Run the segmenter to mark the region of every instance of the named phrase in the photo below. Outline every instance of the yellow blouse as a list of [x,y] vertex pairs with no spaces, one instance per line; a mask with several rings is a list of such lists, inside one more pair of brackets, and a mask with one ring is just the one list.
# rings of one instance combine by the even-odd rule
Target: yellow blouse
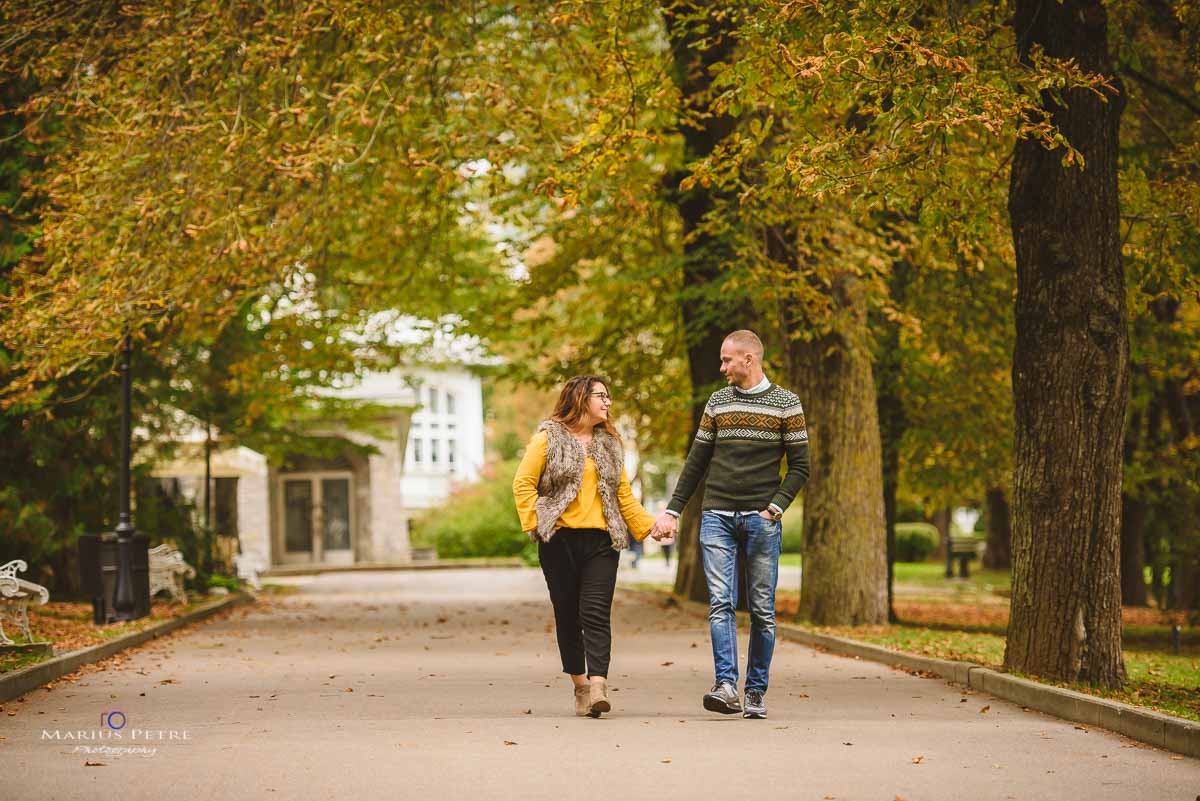
[[[548,435],[541,430],[532,437],[517,470],[513,482],[513,492],[522,530],[531,531],[537,528],[536,502],[538,497],[538,484],[546,462]],[[556,528],[586,528],[607,529],[598,489],[599,479],[594,460],[589,456],[586,461],[578,494],[566,508],[556,523]],[[617,496],[620,511],[632,535],[640,541],[647,536],[654,523],[654,519],[635,498],[625,470],[622,468]]]

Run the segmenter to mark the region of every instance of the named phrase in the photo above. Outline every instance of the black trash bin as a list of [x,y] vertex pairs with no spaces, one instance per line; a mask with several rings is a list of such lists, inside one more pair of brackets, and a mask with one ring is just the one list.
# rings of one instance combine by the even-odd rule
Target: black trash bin
[[136,532],[129,541],[131,572],[130,576],[133,599],[132,609],[117,610],[117,579],[120,548],[120,541],[113,533],[95,535],[82,535],[78,542],[78,549],[82,589],[92,599],[94,623],[102,624],[135,619],[148,615],[150,607],[149,584],[149,537]]

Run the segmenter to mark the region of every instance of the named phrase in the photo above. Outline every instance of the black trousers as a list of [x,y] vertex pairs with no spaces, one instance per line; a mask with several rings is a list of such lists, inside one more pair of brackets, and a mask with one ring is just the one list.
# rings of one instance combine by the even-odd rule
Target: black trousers
[[569,674],[607,677],[611,650],[611,610],[620,553],[613,549],[608,532],[600,529],[578,529],[562,528],[547,542],[539,543],[539,559],[549,592],[555,615],[557,642],[564,672]]

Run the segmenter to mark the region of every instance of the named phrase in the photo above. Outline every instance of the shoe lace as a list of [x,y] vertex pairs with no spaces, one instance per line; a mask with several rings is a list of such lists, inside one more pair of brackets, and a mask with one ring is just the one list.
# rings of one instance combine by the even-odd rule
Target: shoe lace
[[752,690],[746,692],[746,700],[748,704],[756,706],[761,706],[763,702],[763,695],[760,691]]

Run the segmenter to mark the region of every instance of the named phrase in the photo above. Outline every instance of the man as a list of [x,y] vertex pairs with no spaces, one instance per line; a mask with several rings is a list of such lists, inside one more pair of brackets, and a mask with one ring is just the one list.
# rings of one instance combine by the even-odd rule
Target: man
[[[743,329],[729,334],[720,348],[721,370],[729,385],[711,395],[668,508],[656,519],[654,535],[657,540],[674,535],[679,515],[708,469],[699,538],[710,603],[709,619],[716,683],[702,701],[705,709],[726,714],[743,713],[744,718],[766,718],[765,696],[775,640],[775,600],[781,542],[781,517],[809,476],[808,443],[804,412],[796,395],[768,381],[762,369],[763,345],[757,334]],[[743,705],[737,692],[738,670],[736,619],[737,585],[737,550],[745,551],[751,630]],[[780,478],[781,461],[786,458],[786,473]]]

